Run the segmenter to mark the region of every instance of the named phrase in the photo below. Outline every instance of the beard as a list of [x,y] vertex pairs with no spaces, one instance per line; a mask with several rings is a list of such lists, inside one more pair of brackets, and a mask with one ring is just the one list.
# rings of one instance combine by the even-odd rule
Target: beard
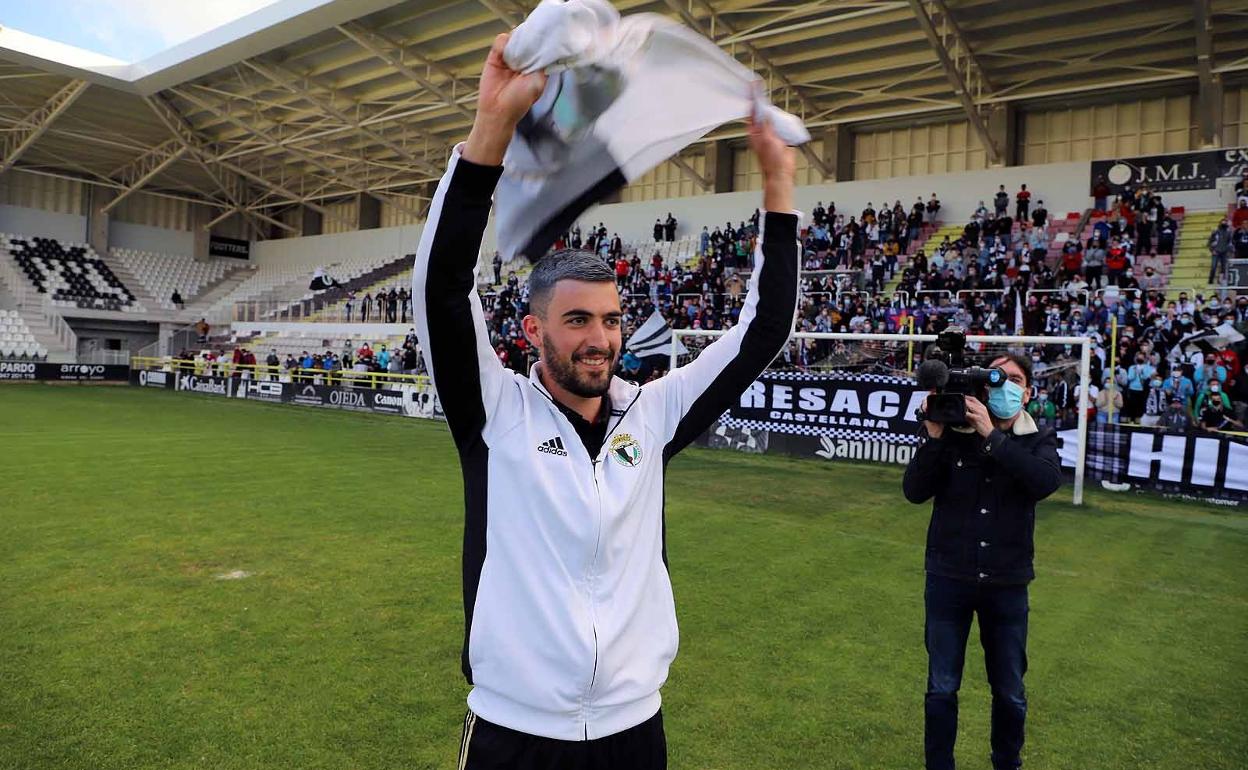
[[[560,355],[549,335],[543,335],[542,349],[544,354],[541,360],[550,376],[564,389],[580,398],[590,398],[599,397],[607,393],[616,361],[616,351],[612,349],[588,348],[582,353],[575,352],[568,356]],[[578,364],[583,357],[600,357],[606,357],[608,366],[600,372],[589,373],[578,368]]]

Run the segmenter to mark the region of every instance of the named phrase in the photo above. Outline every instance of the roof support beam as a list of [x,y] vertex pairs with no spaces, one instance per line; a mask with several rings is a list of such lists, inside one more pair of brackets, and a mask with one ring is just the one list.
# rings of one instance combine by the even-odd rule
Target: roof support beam
[[992,95],[992,86],[942,0],[909,0],[917,20],[966,114],[969,123],[985,149],[988,166],[998,166],[1004,163],[1003,148],[995,141],[989,130],[987,117],[978,106],[981,99]]
[[[413,49],[406,47],[384,34],[368,30],[355,22],[335,27],[342,34],[393,68],[402,75],[443,100],[449,106],[470,119],[474,117],[474,113],[458,101],[462,93],[471,90],[460,82],[452,71]],[[450,79],[451,91],[447,90],[416,70],[407,62],[410,58],[429,71],[436,71]]]
[[[243,198],[246,194],[246,185],[237,171],[237,167],[217,159],[216,154],[196,133],[187,121],[168,101],[166,97],[157,94],[143,99],[180,144],[187,150],[201,168],[213,181],[233,209],[244,210]],[[257,212],[247,211],[246,215],[269,223],[292,232],[296,231],[279,220]],[[269,182],[261,180],[260,185],[265,188],[277,192]],[[222,168],[236,173],[226,174],[219,173]]]
[[0,175],[11,168],[21,155],[27,151],[48,129],[82,94],[88,88],[88,82],[81,80],[72,80],[49,98],[42,106],[23,117],[15,130],[0,139]]
[[[174,93],[203,109],[253,135],[262,141],[272,146],[278,146],[276,140],[266,132],[243,120],[183,90],[174,89]],[[358,192],[368,192],[368,183],[331,166],[315,156],[295,146],[287,145],[285,151],[326,174],[332,179],[338,178],[356,187]],[[355,229],[356,223],[340,216],[328,209],[309,202],[303,197],[273,185],[270,189],[280,194],[302,201],[311,208],[324,216],[339,222],[349,229]],[[368,193],[375,195],[384,202],[414,215],[415,211],[400,201],[377,193]],[[236,166],[235,171],[251,179],[260,179]]]
[[[351,127],[358,133],[389,150],[402,159],[428,173],[440,173],[441,170],[425,159],[417,156],[398,143],[384,136],[375,130],[363,125],[361,121],[353,118],[336,105],[331,90],[308,77],[303,77],[280,65],[268,64],[248,59],[243,64],[270,80],[304,99],[326,114]],[[440,140],[433,143],[439,150],[444,147]]]
[[1212,40],[1212,0],[1193,0],[1197,69],[1199,80],[1199,89],[1197,105],[1199,144],[1201,148],[1221,147],[1223,93],[1221,76],[1214,73],[1214,54]]
[[170,139],[138,157],[135,161],[113,172],[109,176],[121,182],[125,186],[114,198],[101,208],[100,214],[106,214],[114,208],[127,197],[141,188],[162,171],[184,156],[190,150],[176,139]]
[[495,0],[480,0],[482,5],[494,13],[505,24],[511,28],[517,27],[524,20],[524,15],[513,12],[500,3]]
[[713,183],[700,174],[686,161],[678,155],[669,158],[670,163],[680,170],[705,192],[713,191]]
[[[665,4],[693,29],[715,41],[714,30],[722,30],[732,36],[737,31],[733,24],[725,20],[721,14],[705,0],[688,0],[687,4],[677,0],[664,0]],[[785,93],[784,103],[787,110],[790,97],[798,101],[800,118],[816,114],[821,110],[810,97],[797,88],[791,80],[773,64],[765,54],[749,42],[737,42],[734,47],[738,45],[750,55],[754,66],[761,65],[761,69],[769,84],[778,83]],[[807,143],[799,148],[813,167],[817,169],[824,179],[835,177],[835,171],[827,166],[822,157]],[[690,9],[695,4],[708,14],[711,26],[708,31]]]

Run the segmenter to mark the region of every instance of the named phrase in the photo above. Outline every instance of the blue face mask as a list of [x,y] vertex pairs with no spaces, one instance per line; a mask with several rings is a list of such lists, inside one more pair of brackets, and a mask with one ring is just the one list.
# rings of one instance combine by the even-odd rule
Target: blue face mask
[[990,388],[988,404],[989,409],[993,415],[1000,419],[1009,419],[1019,412],[1022,407],[1023,388],[1015,383],[1007,380],[1002,387]]

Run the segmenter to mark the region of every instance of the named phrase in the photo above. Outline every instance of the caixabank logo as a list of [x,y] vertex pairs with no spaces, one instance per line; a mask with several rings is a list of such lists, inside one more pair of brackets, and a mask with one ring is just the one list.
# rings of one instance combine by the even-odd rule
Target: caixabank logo
[[178,390],[214,395],[229,396],[229,381],[223,378],[207,377],[202,377],[194,375],[182,375],[179,380]]

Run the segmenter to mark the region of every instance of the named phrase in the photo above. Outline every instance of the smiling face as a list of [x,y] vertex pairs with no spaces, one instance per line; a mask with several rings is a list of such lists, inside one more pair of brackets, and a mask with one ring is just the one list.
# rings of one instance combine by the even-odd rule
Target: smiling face
[[621,322],[622,312],[618,294],[614,282],[565,279],[557,282],[551,289],[543,307],[535,306],[534,312],[523,319],[524,331],[529,340],[539,348],[545,372],[558,387],[580,398],[592,398],[604,395],[608,390],[612,374],[622,346]]

